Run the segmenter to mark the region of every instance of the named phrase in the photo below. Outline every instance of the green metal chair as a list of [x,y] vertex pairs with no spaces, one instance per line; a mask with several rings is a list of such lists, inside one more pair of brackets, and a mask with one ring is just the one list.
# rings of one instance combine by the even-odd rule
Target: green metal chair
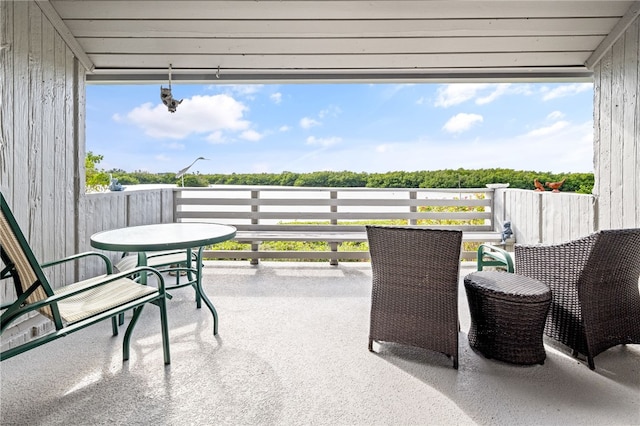
[[[0,362],[7,359],[91,325],[107,319],[112,319],[113,335],[119,334],[115,316],[133,308],[133,316],[126,330],[123,343],[123,361],[128,361],[131,335],[144,306],[149,302],[159,307],[163,345],[164,364],[170,364],[170,354],[164,280],[162,276],[156,269],[149,267],[135,268],[123,273],[113,274],[110,260],[100,253],[88,252],[74,255],[57,261],[41,264],[37,260],[19,227],[3,195],[0,192],[0,257],[4,266],[0,274],[0,279],[13,278],[17,296],[16,300],[0,307],[3,311],[0,317],[0,335],[18,320],[34,312],[38,312],[51,320],[55,326],[55,330],[45,335],[25,342],[0,353]],[[52,287],[43,270],[48,267],[83,258],[96,255],[105,262],[106,274],[57,288]],[[157,287],[143,286],[130,278],[141,273],[151,273],[157,277]]]
[[[177,250],[169,250],[144,253],[146,260],[146,266],[150,266],[158,270],[163,273],[167,273],[175,275],[175,284],[166,286],[167,294],[167,298],[171,300],[170,290],[183,287],[190,285],[195,288],[197,280],[201,280],[201,275],[194,272],[200,268],[191,266],[198,263],[198,257],[197,250],[185,249],[179,249]],[[136,253],[123,253],[122,258],[114,265],[116,270],[120,272],[128,271],[138,266],[139,258]],[[201,301],[199,293],[196,291],[196,296],[197,308],[201,308]],[[180,282],[182,274],[187,277],[187,282]]]
[[489,244],[480,244],[477,251],[477,270],[482,271],[484,267],[496,267],[501,268],[510,273],[514,273],[514,261],[511,253],[497,246]]

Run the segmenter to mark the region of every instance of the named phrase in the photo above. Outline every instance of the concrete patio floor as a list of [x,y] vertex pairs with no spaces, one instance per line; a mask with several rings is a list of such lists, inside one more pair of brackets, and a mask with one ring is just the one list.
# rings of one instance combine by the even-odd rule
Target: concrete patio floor
[[[392,344],[373,345],[376,353],[367,351],[371,271],[369,263],[343,263],[334,268],[326,263],[264,262],[255,267],[246,262],[219,261],[206,263],[203,286],[220,313],[219,336],[212,336],[212,316],[206,308],[196,310],[192,289],[178,289],[168,303],[172,364],[163,366],[158,310],[147,306],[133,335],[131,360],[122,363],[122,335],[112,338],[110,322],[95,326],[0,363],[0,425],[92,425],[97,424],[228,425],[469,425],[640,425],[640,345],[617,346],[596,357],[596,371],[590,371],[583,361],[573,359],[567,349],[546,341],[547,360],[544,365],[517,366],[486,359],[468,347],[469,312],[462,284],[460,288],[460,367],[456,372],[445,355]],[[474,270],[473,264],[463,264],[461,277]]]

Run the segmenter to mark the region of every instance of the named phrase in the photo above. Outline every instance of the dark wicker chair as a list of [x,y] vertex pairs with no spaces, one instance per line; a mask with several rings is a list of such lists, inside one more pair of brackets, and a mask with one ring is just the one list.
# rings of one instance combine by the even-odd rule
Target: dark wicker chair
[[595,369],[594,356],[618,344],[640,343],[640,293],[638,288],[640,273],[640,229],[624,229],[620,230],[603,230],[580,239],[557,245],[535,246],[515,245],[515,263],[516,273],[534,278],[548,285],[552,293],[552,304],[545,324],[545,334],[571,348],[574,356],[584,353],[591,369]]
[[367,230],[372,270],[372,292],[369,343],[369,350],[373,352],[373,341],[392,342],[424,348],[446,354],[452,358],[454,368],[458,369],[458,288],[462,232],[458,231],[403,227],[367,226]]

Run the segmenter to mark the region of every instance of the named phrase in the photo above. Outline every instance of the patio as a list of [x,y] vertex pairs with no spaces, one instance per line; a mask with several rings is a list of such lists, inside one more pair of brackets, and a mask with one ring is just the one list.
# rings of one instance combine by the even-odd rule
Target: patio
[[[147,307],[134,333],[131,361],[122,364],[122,333],[113,339],[108,321],[1,363],[1,424],[448,424],[616,424],[640,424],[640,346],[617,346],[597,356],[595,372],[571,357],[568,351],[545,341],[547,360],[543,366],[522,367],[485,359],[468,347],[469,314],[464,289],[460,286],[460,370],[452,370],[450,360],[441,354],[389,344],[375,345],[376,355],[367,351],[368,322],[371,272],[368,262],[342,263],[334,268],[322,262],[262,262],[257,267],[243,261],[207,261],[204,272],[204,287],[220,314],[220,333],[216,339],[211,334],[211,315],[206,309],[196,310],[191,289],[176,290],[169,306],[172,365],[163,367],[157,310]],[[476,269],[474,264],[466,261],[461,269],[461,277]]]
[[[638,76],[640,32],[640,1],[520,1],[426,2],[335,2],[345,7],[326,8],[322,2],[132,2],[0,1],[0,59],[3,75],[0,85],[0,189],[8,198],[38,257],[49,259],[63,258],[87,244],[85,217],[101,218],[84,192],[86,82],[166,82],[168,64],[173,64],[178,82],[254,83],[343,81],[388,82],[586,80],[594,82],[594,173],[596,180],[591,207],[594,229],[640,227]],[[209,311],[196,311],[190,292],[177,292],[168,305],[173,358],[171,366],[163,367],[157,313],[148,308],[135,332],[132,359],[122,364],[121,337],[112,338],[108,322],[1,363],[1,424],[218,424],[640,424],[640,348],[635,345],[614,347],[596,358],[596,372],[548,344],[545,366],[520,367],[487,360],[469,349],[466,337],[469,323],[465,300],[461,292],[460,370],[455,371],[444,356],[385,344],[377,355],[367,351],[370,270],[368,264],[276,263],[223,262],[206,265],[205,287],[220,312],[220,338],[212,337]],[[530,204],[517,203],[511,217],[521,233],[531,213],[549,213],[534,193]],[[556,234],[575,227],[575,218],[591,217],[570,208],[549,226]],[[146,215],[130,215],[138,224],[160,222],[150,209]],[[535,242],[552,243],[544,229],[534,229]],[[250,32],[258,44],[237,43]],[[58,277],[77,277],[71,269],[58,272]],[[221,45],[219,37],[226,34],[232,45]],[[254,33],[256,17],[264,31]],[[15,296],[3,288],[2,300]],[[315,40],[319,34],[328,41],[320,45]],[[307,24],[320,19],[323,26]]]

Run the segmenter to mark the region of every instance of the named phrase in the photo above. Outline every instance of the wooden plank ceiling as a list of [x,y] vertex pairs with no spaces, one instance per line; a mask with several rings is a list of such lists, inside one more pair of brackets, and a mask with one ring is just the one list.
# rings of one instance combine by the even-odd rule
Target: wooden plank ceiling
[[552,79],[578,79],[591,77],[590,67],[638,15],[640,1],[487,0],[338,1],[280,0],[193,1],[101,1],[52,0],[36,2],[73,47],[77,55],[89,70],[87,81],[163,81],[171,64],[173,81],[266,82],[327,81],[380,81]]

